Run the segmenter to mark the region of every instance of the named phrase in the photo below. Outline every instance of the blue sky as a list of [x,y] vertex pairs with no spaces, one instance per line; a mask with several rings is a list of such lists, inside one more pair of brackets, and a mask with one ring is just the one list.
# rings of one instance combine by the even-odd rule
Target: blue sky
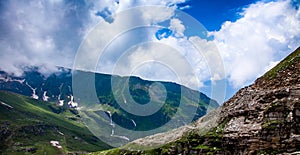
[[189,8],[184,10],[186,12],[191,15],[198,20],[210,31],[219,30],[224,22],[227,21],[234,21],[239,18],[238,12],[240,12],[242,8],[246,7],[246,6],[256,2],[258,0],[229,0],[231,1],[218,0],[208,1],[197,0],[193,1],[189,1],[183,4],[185,7],[186,5],[190,6]]
[[[300,21],[299,0],[233,0],[229,1],[219,0],[204,1],[200,0],[118,0],[114,1],[110,0],[91,1],[87,0],[52,0],[46,1],[40,0],[24,1],[6,0],[8,1],[0,1],[0,51],[0,69],[12,74],[21,75],[25,66],[38,66],[42,73],[47,74],[57,71],[56,66],[73,67],[76,56],[78,57],[78,50],[92,35],[93,30],[99,28],[98,38],[113,39],[95,68],[82,68],[87,70],[124,75],[132,74],[146,79],[153,80],[173,81],[203,91],[209,96],[213,96],[210,90],[221,81],[226,84],[226,100],[240,88],[250,84],[300,45]],[[140,14],[136,14],[125,19],[117,19],[125,12],[138,6],[142,7],[147,5],[162,6],[168,9],[164,11],[144,11]],[[131,25],[139,24],[150,25],[150,28],[134,29],[123,34],[119,34],[126,24]],[[98,59],[99,53],[92,51],[85,51],[84,56],[91,60]],[[171,55],[175,48],[184,57]],[[118,60],[122,60],[118,71],[113,70]],[[184,76],[181,82],[177,76],[176,69]],[[190,67],[183,65],[178,65],[186,62],[190,63]],[[188,17],[179,11],[189,14],[192,18]],[[155,44],[142,44],[148,41]],[[158,60],[167,62],[158,64]],[[218,101],[222,102],[221,96]],[[83,65],[88,66],[89,62]],[[154,51],[164,51],[159,53]]]

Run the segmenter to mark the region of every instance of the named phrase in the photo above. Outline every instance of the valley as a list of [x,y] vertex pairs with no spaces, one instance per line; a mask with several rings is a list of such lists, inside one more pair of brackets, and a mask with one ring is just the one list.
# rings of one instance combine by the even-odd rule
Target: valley
[[[53,150],[58,150],[51,147],[49,141],[58,141],[64,153],[68,152],[72,152],[76,150],[86,152],[106,149],[111,147],[101,140],[111,140],[110,144],[117,146],[121,146],[138,138],[164,131],[168,131],[170,128],[163,128],[164,124],[168,123],[176,115],[176,119],[181,121],[171,125],[175,128],[185,125],[205,115],[208,109],[213,109],[218,107],[218,103],[199,92],[187,88],[174,83],[164,82],[160,82],[166,91],[164,96],[159,88],[151,85],[156,82],[143,80],[137,77],[115,77],[122,81],[129,81],[129,93],[132,98],[128,98],[124,88],[119,87],[115,90],[117,95],[113,94],[111,83],[112,76],[110,75],[79,71],[72,75],[71,70],[61,68],[61,72],[53,74],[47,77],[34,70],[26,71],[23,77],[13,77],[1,71],[0,87],[3,99],[1,99],[1,106],[2,110],[11,109],[1,113],[1,122],[5,127],[0,135],[8,134],[2,138],[2,149],[6,152],[29,152],[20,148],[24,147],[34,148],[34,152],[39,152],[44,146]],[[73,96],[72,85],[72,76],[78,75],[83,76],[95,75],[95,84],[98,101],[94,102]],[[121,108],[118,102],[124,102],[125,106],[134,102],[142,105],[150,102],[150,98],[153,100],[151,104],[158,104],[162,101],[166,103],[154,114],[147,116],[140,116],[134,115]],[[162,126],[161,130],[145,133],[147,135],[125,134],[123,130],[125,129],[139,132],[154,129]],[[180,102],[184,102],[188,108],[194,109],[196,113],[189,116],[181,110]],[[19,141],[23,141],[25,137],[20,137],[19,132],[24,132],[25,136],[34,138],[26,139],[26,143],[18,147]],[[198,97],[191,95],[181,96],[183,90]],[[82,140],[88,147],[76,142],[76,139]],[[44,137],[39,134],[35,135],[35,129],[43,133]],[[38,112],[29,109],[34,105],[34,110],[38,109]],[[19,127],[12,124],[18,124],[24,118]],[[73,144],[82,146],[80,147],[72,147]],[[72,139],[68,145],[66,139]],[[80,135],[89,139],[84,140]],[[81,126],[79,127],[75,126],[71,127],[73,124]],[[56,139],[50,139],[55,135]],[[39,141],[40,146],[35,141]],[[26,130],[21,129],[25,126]],[[70,127],[66,129],[65,125]],[[35,116],[37,112],[39,116]],[[11,115],[15,116],[10,118]]]

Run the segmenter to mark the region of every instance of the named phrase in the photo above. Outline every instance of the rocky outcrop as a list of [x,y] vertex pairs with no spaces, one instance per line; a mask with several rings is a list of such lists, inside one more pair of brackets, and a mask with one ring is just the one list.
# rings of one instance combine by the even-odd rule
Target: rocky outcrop
[[[168,144],[163,147],[157,148],[154,152],[169,154],[290,154],[292,153],[299,154],[300,148],[300,87],[294,86],[287,88],[279,88],[272,90],[254,90],[253,87],[247,87],[239,91],[232,99],[225,103],[222,107],[217,120],[218,126],[211,128],[209,132],[205,133],[200,130],[199,125],[194,131],[188,132],[179,140]],[[147,152],[133,152],[133,154],[137,154],[150,153],[146,151]]]
[[256,80],[254,84],[242,89],[222,106],[218,122],[219,124],[227,122],[223,130],[222,149],[229,154],[256,154],[260,153],[264,154],[287,153],[291,153],[296,151],[300,151],[300,67],[300,50],[298,49],[279,64],[260,78]]
[[222,145],[221,148],[229,154],[249,154],[266,153],[270,154],[275,153],[283,153],[299,151],[300,147],[300,92],[300,88],[295,86],[287,88],[279,88],[272,90],[254,90],[253,87],[249,87],[242,89],[239,93],[240,97],[236,98],[225,103],[220,114],[219,123],[225,122],[225,118],[231,118],[226,124],[223,131]]

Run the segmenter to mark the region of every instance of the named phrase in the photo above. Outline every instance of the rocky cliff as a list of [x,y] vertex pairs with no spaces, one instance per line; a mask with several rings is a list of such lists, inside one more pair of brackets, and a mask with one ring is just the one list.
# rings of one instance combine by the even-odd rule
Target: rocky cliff
[[300,150],[300,49],[298,49],[279,64],[260,78],[256,80],[254,84],[248,87],[242,89],[233,97],[222,106],[218,122],[221,123],[225,123],[222,138],[222,150],[229,154],[234,153],[251,154],[264,153],[262,154],[291,153]]
[[[164,134],[156,135],[137,140],[123,148],[116,149],[104,153],[139,154],[300,154],[300,47],[296,51],[291,54],[271,70],[257,80],[251,85],[241,89],[230,99],[222,105],[223,106],[202,118],[195,123]],[[168,142],[161,147],[145,150],[138,150],[134,151],[133,146],[143,146],[145,148],[156,144],[163,145],[159,141]],[[159,137],[170,137],[167,141]],[[128,149],[132,149],[131,153]]]

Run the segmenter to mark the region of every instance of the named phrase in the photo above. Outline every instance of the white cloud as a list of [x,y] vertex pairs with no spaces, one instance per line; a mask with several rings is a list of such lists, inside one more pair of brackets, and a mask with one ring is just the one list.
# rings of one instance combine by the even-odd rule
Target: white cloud
[[[109,0],[105,0],[103,1],[99,1],[93,2],[87,1],[87,3],[90,3],[94,6],[93,7],[90,11],[91,11],[91,14],[95,14],[96,12],[106,10],[110,11],[111,14],[116,14],[120,12],[134,7],[149,6],[160,6],[169,7],[174,9],[176,8],[176,4],[184,3],[186,0],[150,0],[152,1],[146,0],[137,0],[139,1],[133,0],[123,0],[117,1]],[[157,20],[155,21],[164,20],[168,17],[169,17],[170,12],[169,11],[165,12],[157,12],[154,10],[151,11],[146,13],[147,14],[152,14],[150,18],[154,18],[154,16]],[[147,19],[147,16],[144,18]]]
[[[93,1],[73,1],[53,0],[49,1],[35,0],[29,2],[25,1],[17,1],[9,0],[2,3],[0,14],[1,21],[0,26],[1,30],[0,39],[0,46],[1,54],[0,69],[10,73],[21,75],[24,67],[29,66],[38,66],[40,70],[46,73],[50,73],[56,70],[55,66],[59,66],[72,67],[72,66],[76,51],[84,37],[101,19],[96,15],[98,11],[102,11],[106,9],[107,14],[113,14],[132,7],[146,5],[157,5],[166,6],[171,4],[175,4],[183,2],[183,0],[169,0],[139,1],[127,0],[113,1],[109,0]],[[171,9],[171,11],[163,12],[158,16],[152,15],[153,21],[156,22],[162,21],[170,17],[175,9]],[[134,22],[134,20],[142,20],[135,16],[123,22]],[[109,35],[114,34],[114,32],[106,32],[105,35]]]
[[[67,47],[61,46],[59,38],[60,36],[54,33],[65,32],[57,30],[58,28],[62,28],[61,21],[65,20],[64,16],[65,10],[59,6],[64,5],[58,1],[53,2],[35,1],[26,2],[20,1],[21,2],[13,1],[7,1],[2,14],[1,21],[1,28],[3,33],[1,36],[1,52],[0,54],[2,59],[0,62],[1,69],[2,69],[10,73],[14,73],[18,75],[22,74],[22,68],[26,66],[39,66],[42,71],[53,70],[55,65],[68,65],[70,62],[67,55],[71,52]],[[62,43],[68,44],[67,39]]]
[[[122,0],[118,1],[104,0],[92,2],[88,1],[78,1],[74,2],[58,0],[45,1],[39,0],[34,0],[29,2],[5,1],[1,14],[0,55],[1,59],[0,63],[1,69],[11,73],[21,74],[23,66],[37,66],[45,73],[55,70],[55,65],[71,67],[78,47],[84,38],[93,27],[107,15],[118,13],[133,7],[147,5],[171,6],[168,10],[162,11],[147,9],[133,15],[129,18],[118,20],[117,15],[113,16],[113,23],[103,23],[110,30],[104,29],[99,30],[92,36],[98,39],[113,38],[122,30],[138,23],[144,25],[151,25],[167,20],[170,28],[174,34],[161,40],[151,39],[176,49],[177,49],[187,62],[192,65],[200,83],[209,80],[213,81],[223,79],[221,63],[224,63],[228,78],[235,87],[239,87],[251,82],[298,46],[300,41],[300,11],[295,9],[289,1],[259,2],[244,8],[238,20],[234,22],[225,22],[220,30],[209,33],[214,37],[214,41],[208,41],[196,36],[187,37],[183,34],[189,30],[180,19],[173,17],[176,4],[185,2],[185,0],[155,0],[151,1],[143,0],[138,1],[132,0]],[[135,73],[148,79],[176,81],[172,73],[157,64],[144,65],[144,69],[140,67]],[[141,60],[153,60],[156,55],[148,50],[162,51],[167,49],[149,46],[143,49],[136,49],[139,54],[131,56],[127,63],[132,66]],[[107,55],[108,59],[103,62],[106,72],[112,69],[117,55],[123,54],[116,52]],[[135,43],[129,35],[116,41],[115,49]],[[83,56],[93,60],[98,57],[96,53],[91,52]],[[97,43],[92,37],[88,51],[97,47]],[[143,33],[145,38],[154,36],[155,32],[151,30]],[[215,44],[217,46],[224,62],[214,60],[219,58]],[[165,52],[163,57],[176,59]],[[97,11],[102,17],[97,16]],[[186,75],[193,81],[191,76]],[[157,70],[154,75],[153,70]],[[137,40],[142,38],[134,38]]]
[[[224,70],[220,55],[218,55],[217,48],[213,41],[208,41],[197,36],[187,37],[183,35],[185,27],[180,19],[174,18],[170,20],[170,28],[174,32],[171,36],[164,38],[156,39],[154,35],[156,31],[149,31],[149,33],[152,38],[141,40],[138,43],[134,42],[132,46],[128,40],[138,37],[141,33],[130,33],[129,37],[127,36],[117,37],[107,49],[106,53],[103,55],[103,59],[99,61],[98,71],[117,74],[120,75],[135,75],[150,80],[171,81],[179,83],[194,89],[198,89],[204,86],[204,82],[208,80],[216,81],[224,78]],[[108,32],[113,32],[119,29],[112,26],[115,24],[124,26],[124,21],[119,21],[117,17],[115,21],[106,27],[113,30]],[[96,46],[99,46],[99,41],[92,39]],[[98,36],[105,32],[97,33],[93,33],[93,35]],[[123,44],[130,46],[122,49]],[[91,58],[97,58],[99,57],[92,54]],[[148,41],[148,43],[144,45],[144,41]],[[160,44],[152,44],[153,41]],[[109,29],[104,29],[101,31],[106,31]],[[93,51],[88,49],[85,51]],[[87,64],[85,60],[83,64]],[[117,63],[117,67],[113,66]],[[178,36],[179,32],[182,35]]]
[[171,81],[176,82],[182,84],[191,88],[198,89],[202,85],[197,77],[195,68],[184,54],[184,51],[182,51],[173,46],[169,46],[168,44],[163,44],[160,42],[149,43],[140,45],[129,50],[122,56],[116,64],[114,72],[117,74],[126,75],[137,75],[143,78],[147,79],[163,81]]
[[241,18],[234,22],[225,22],[220,30],[210,34],[214,36],[215,41],[224,60],[225,67],[230,81],[236,88],[252,82],[258,76],[263,74],[271,62],[280,60],[290,52],[299,46],[300,38],[300,11],[291,6],[290,1],[276,1],[274,2],[260,2],[253,4],[246,8],[244,8],[241,14]]
[[208,80],[210,76],[211,78],[209,79],[213,82],[220,80],[225,78],[224,68],[221,56],[219,55],[218,50],[214,42],[215,41],[209,41],[205,39],[201,39],[201,38],[197,36],[193,36],[188,39],[196,48],[198,50],[194,52],[200,52],[201,54],[204,58],[203,62],[207,63],[207,67],[205,68],[202,67],[202,69],[199,65],[195,67],[197,68],[201,68],[201,71],[200,69],[199,74],[208,73],[210,74],[206,74],[206,78],[202,79],[204,80]]
[[168,8],[166,7],[163,9],[159,7],[150,7],[152,8],[148,8],[142,9],[142,10],[141,14],[143,18],[141,19],[150,25],[151,24],[153,25],[166,20],[170,19],[174,14],[174,12],[175,8]]
[[174,32],[176,37],[183,37],[184,35],[185,27],[180,20],[176,18],[172,18],[170,21],[170,26],[169,28]]

